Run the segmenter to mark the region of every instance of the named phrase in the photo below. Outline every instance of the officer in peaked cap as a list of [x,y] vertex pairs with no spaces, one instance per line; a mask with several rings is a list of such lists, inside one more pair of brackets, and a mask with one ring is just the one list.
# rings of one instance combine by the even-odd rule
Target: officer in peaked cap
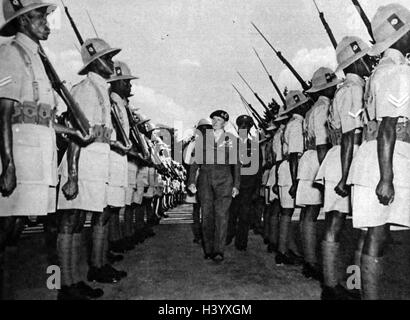
[[364,131],[367,142],[361,145],[353,161],[349,175],[348,182],[353,184],[352,196],[353,226],[357,228],[364,228],[368,230],[362,251],[361,261],[362,299],[381,299],[384,255],[390,228],[394,229],[393,225],[410,228],[410,216],[409,212],[410,204],[410,172],[407,168],[410,158],[409,120],[410,116],[410,66],[406,57],[410,51],[410,11],[397,3],[379,7],[371,23],[376,43],[368,54],[373,55],[382,54],[382,59],[371,75],[366,86],[365,96],[366,114],[368,122]]
[[259,194],[259,188],[261,181],[261,174],[262,170],[261,165],[262,158],[260,154],[258,142],[254,139],[250,138],[250,131],[254,123],[251,117],[247,115],[241,115],[236,120],[240,136],[238,150],[242,166],[241,175],[241,180],[239,194],[232,202],[229,219],[227,245],[235,236],[235,246],[238,251],[246,251],[247,247],[249,227],[250,227],[252,211],[252,202],[258,198]]
[[[203,215],[202,222],[204,257],[206,259],[212,258],[215,262],[220,262],[224,260],[224,249],[227,233],[227,225],[230,205],[232,201],[239,193],[240,181],[240,165],[236,150],[237,142],[236,138],[226,133],[224,129],[227,121],[229,121],[229,116],[227,112],[222,110],[217,110],[210,115],[212,121],[213,131],[208,131],[203,143],[202,151],[200,148],[195,149],[203,154],[202,161],[200,161],[200,157],[196,157],[190,169],[188,185],[191,192],[196,194],[196,185],[198,185],[198,192]],[[197,182],[195,180],[197,170],[199,170],[199,174]]]
[[[64,133],[81,140],[85,141],[80,134],[71,129],[65,128],[55,123],[54,118],[57,103],[43,60],[47,58],[40,45],[40,41],[47,41],[50,31],[47,21],[47,15],[57,7],[53,4],[37,0],[1,0],[3,20],[0,24],[0,36],[7,37],[15,36],[11,40],[2,44],[0,50],[0,126],[3,130],[0,134],[0,149],[2,168],[0,178],[0,235],[10,234],[18,216],[43,216],[56,211],[57,159],[56,140],[55,133]],[[72,297],[83,298],[71,285],[63,273],[63,286],[65,293]],[[0,274],[4,249],[3,237],[0,237]]]

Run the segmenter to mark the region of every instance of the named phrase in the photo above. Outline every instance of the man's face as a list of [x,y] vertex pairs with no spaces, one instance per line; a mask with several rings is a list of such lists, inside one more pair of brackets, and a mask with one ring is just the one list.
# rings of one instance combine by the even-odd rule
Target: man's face
[[106,79],[109,79],[112,74],[113,74],[114,70],[114,63],[111,55],[105,55],[96,60],[96,65],[97,73]]
[[215,117],[212,118],[212,126],[214,130],[219,130],[224,128],[225,126],[225,120],[220,117],[215,116]]
[[131,96],[131,92],[132,88],[131,80],[121,80],[121,85],[123,89],[123,90],[124,97],[128,97],[127,98]]
[[50,34],[51,30],[50,30],[47,18],[48,17],[47,8],[42,8],[40,9],[32,10],[26,14],[21,17],[24,28],[30,37],[34,40],[40,40],[44,41],[47,40]]

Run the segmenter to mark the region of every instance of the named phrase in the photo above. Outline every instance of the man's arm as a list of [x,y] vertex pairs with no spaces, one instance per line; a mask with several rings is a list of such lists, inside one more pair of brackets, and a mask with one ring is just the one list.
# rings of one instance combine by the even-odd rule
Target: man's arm
[[14,109],[14,101],[6,99],[0,99],[0,156],[2,164],[2,173],[0,177],[0,192],[2,196],[6,197],[10,196],[16,187],[17,181],[16,176],[16,172],[13,155],[13,144],[12,121],[12,116]]
[[396,140],[396,126],[399,118],[384,117],[380,125],[377,141],[377,147],[380,176],[380,180],[375,191],[380,202],[381,203],[386,206],[390,205],[394,200],[395,193],[393,183],[393,157]]
[[324,145],[320,145],[316,146],[317,153],[319,164],[321,165],[326,156],[328,151],[330,150],[329,145],[325,144]]
[[289,157],[290,173],[291,173],[292,185],[291,189],[289,190],[289,194],[294,198],[296,197],[296,193],[298,184],[297,176],[298,172],[299,154],[297,153],[291,153]]
[[62,188],[62,190],[67,200],[72,200],[76,198],[78,194],[78,166],[81,148],[81,147],[74,142],[71,142],[68,148],[67,152],[68,174],[68,180]]
[[342,197],[346,197],[349,195],[349,191],[346,185],[351,165],[353,158],[354,145],[355,135],[355,130],[350,131],[342,135],[341,152],[340,156],[341,156],[342,177],[340,181],[334,190],[338,195]]

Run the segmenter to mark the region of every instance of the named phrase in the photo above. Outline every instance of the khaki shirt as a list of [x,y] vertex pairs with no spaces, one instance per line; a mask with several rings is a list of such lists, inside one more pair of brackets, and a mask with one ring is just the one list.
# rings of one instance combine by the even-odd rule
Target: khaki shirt
[[362,114],[364,110],[363,98],[365,82],[359,75],[347,73],[346,79],[336,93],[332,104],[329,110],[329,115],[328,119],[329,127],[333,129],[341,129],[343,134],[356,129],[363,128]]
[[369,120],[380,120],[385,117],[403,118],[399,121],[404,121],[410,118],[410,66],[408,60],[404,57],[402,53],[394,49],[387,49],[379,64],[375,69],[367,84],[365,96],[366,108],[369,116]]
[[[120,121],[125,133],[127,134],[127,135],[129,139],[130,127],[129,121],[126,109],[127,101],[123,99],[116,93],[112,92],[110,95],[111,98],[114,103],[112,104],[115,109],[117,112]],[[112,140],[116,140],[116,131],[114,130],[111,137]]]
[[109,87],[105,79],[96,73],[90,72],[85,79],[73,87],[72,94],[92,126],[97,125],[104,125],[109,128],[113,128],[111,120],[111,104],[108,91]]
[[284,156],[287,156],[293,153],[303,154],[304,150],[303,122],[304,119],[302,115],[294,114],[290,120],[287,125],[284,133],[284,137],[283,150]]
[[276,132],[273,138],[273,142],[272,144],[274,159],[275,162],[279,162],[283,160],[283,139],[284,127],[282,124],[281,126]]
[[329,109],[331,103],[330,99],[324,96],[320,96],[319,98],[308,114],[305,119],[305,136],[307,139],[315,142],[316,146],[320,145],[324,145],[329,142],[329,138],[328,133],[326,127]]
[[[16,101],[20,103],[26,102],[35,102],[48,104],[52,107],[56,107],[56,102],[55,95],[47,75],[40,56],[38,52],[39,48],[38,44],[22,33],[17,33],[14,39],[5,43],[0,46],[0,98],[3,98]],[[25,54],[22,55],[16,46],[21,46],[24,50]],[[33,82],[37,82],[36,89],[33,88]]]

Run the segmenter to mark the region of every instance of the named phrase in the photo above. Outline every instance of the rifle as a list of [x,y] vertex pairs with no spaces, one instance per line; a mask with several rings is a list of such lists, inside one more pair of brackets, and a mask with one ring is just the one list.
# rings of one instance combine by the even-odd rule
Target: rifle
[[320,11],[320,10],[315,0],[313,0],[314,3],[317,10],[319,14],[320,19],[327,33],[332,44],[335,49],[337,48],[337,42],[331,29],[325,18],[324,13]]
[[251,87],[249,84],[242,75],[238,72],[237,73],[239,76],[247,86],[250,90],[255,96],[257,99],[265,109],[265,110],[269,111],[269,108],[267,106],[259,96]]
[[363,9],[360,4],[358,0],[352,0],[352,2],[362,19],[362,20],[364,23],[373,43],[376,43],[373,33],[372,26],[371,28],[371,23]]
[[259,114],[257,112],[252,106],[251,104],[246,101],[246,100],[237,88],[232,84],[233,87],[240,97],[245,107],[245,108],[249,108],[254,118],[258,124],[262,127],[264,127],[263,121]]
[[274,81],[272,76],[267,69],[259,55],[255,48],[253,48],[253,49],[255,53],[262,65],[270,80],[280,98],[283,104],[286,105],[286,101],[283,95],[275,81]]
[[252,25],[267,43],[275,53],[278,57],[288,68],[296,78],[298,80],[302,87],[305,91],[309,89],[310,87],[303,79],[299,74],[289,62],[282,54],[281,52],[276,50],[268,40],[263,34],[256,26],[252,21],[251,23]]
[[[113,123],[113,125],[117,133],[117,138],[123,143],[126,148],[130,148],[131,147],[131,143],[122,125],[118,114],[116,108],[113,107],[113,103],[111,100],[111,115]],[[85,43],[81,35],[75,22],[69,12],[68,7],[64,4],[63,0],[61,0],[62,3],[65,9],[66,14],[68,19],[69,19],[71,25],[81,46]],[[91,22],[92,22],[90,15],[89,17]],[[100,63],[104,63],[99,59],[101,58],[97,58],[102,62]],[[92,23],[92,24],[94,28],[94,24]]]
[[74,99],[69,91],[64,84],[64,82],[60,80],[59,76],[46,55],[41,45],[40,44],[39,49],[41,59],[45,68],[45,70],[53,88],[65,103],[69,112],[70,116],[71,123],[76,129],[80,131],[83,136],[87,136],[90,132],[90,123],[81,109],[77,103]]

